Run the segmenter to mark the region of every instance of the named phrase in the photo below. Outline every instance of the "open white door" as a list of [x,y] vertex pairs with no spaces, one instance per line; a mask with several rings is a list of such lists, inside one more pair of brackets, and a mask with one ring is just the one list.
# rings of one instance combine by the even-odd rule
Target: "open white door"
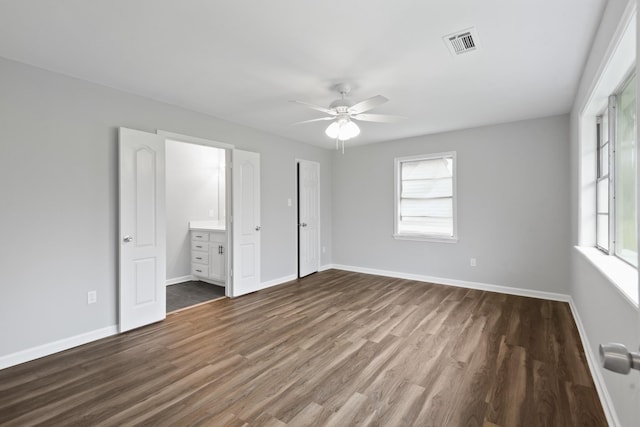
[[120,205],[119,240],[119,328],[122,332],[162,320],[166,317],[166,290],[165,286],[166,266],[165,243],[166,239],[165,210],[165,138],[157,135],[124,128],[119,128],[119,201]]
[[320,201],[319,194],[319,164],[315,162],[300,160],[298,162],[298,274],[300,278],[318,271],[319,267],[319,205]]
[[232,162],[233,236],[233,276],[232,296],[236,297],[260,289],[260,271],[261,267],[260,252],[260,154],[234,149]]

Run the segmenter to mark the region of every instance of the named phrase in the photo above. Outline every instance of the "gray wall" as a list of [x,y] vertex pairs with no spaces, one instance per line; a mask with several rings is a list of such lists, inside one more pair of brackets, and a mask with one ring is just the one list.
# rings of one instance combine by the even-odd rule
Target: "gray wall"
[[[590,262],[576,250],[569,246],[571,265],[570,291],[593,353],[598,354],[598,344],[608,342],[621,342],[634,349],[638,346],[640,334],[638,328],[638,310],[624,298],[609,280]],[[579,230],[580,218],[579,201],[581,185],[579,181],[579,113],[591,91],[592,87],[625,8],[634,1],[626,0],[609,0],[582,76],[571,117],[571,216],[572,244],[577,245],[579,241]],[[623,426],[636,426],[638,421],[638,404],[640,391],[637,387],[638,375],[620,376],[598,368],[604,378],[605,384],[614,404],[614,409]]]
[[[535,290],[564,293],[568,292],[569,266],[567,248],[569,244],[569,203],[568,199],[569,127],[568,115],[419,137],[347,149],[344,155],[334,154],[333,235],[333,261],[337,264],[408,273]],[[458,171],[458,243],[443,243],[397,240],[393,238],[394,157],[443,152],[456,150]],[[477,258],[477,267],[470,267],[470,257]]]
[[[166,144],[166,246],[167,280],[182,278],[191,274],[189,228],[189,221],[205,220],[218,221],[224,221],[220,208],[219,197],[224,197],[224,179],[219,180],[219,174],[224,172],[225,151],[221,149],[194,144],[168,140]],[[221,192],[218,184],[222,185]]]
[[[322,255],[322,264],[331,263],[331,151],[280,138],[194,112],[10,61],[0,58],[0,204],[0,325],[0,356],[114,325],[117,321],[117,130],[120,126],[153,132],[159,129],[235,144],[239,148],[261,153],[262,233],[262,281],[269,281],[296,274],[296,227],[295,208],[287,206],[287,198],[295,199],[295,159],[300,158],[321,162],[322,240],[328,251]],[[98,302],[92,306],[86,303],[88,290],[97,290]]]

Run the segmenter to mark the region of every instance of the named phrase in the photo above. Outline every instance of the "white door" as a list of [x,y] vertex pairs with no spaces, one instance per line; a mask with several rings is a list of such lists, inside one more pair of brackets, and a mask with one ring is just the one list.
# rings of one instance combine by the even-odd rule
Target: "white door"
[[260,253],[260,232],[261,228],[260,221],[260,154],[234,149],[232,163],[232,199],[233,211],[232,215],[233,237],[233,249],[232,296],[236,297],[260,289],[260,270],[261,266]]
[[123,128],[119,128],[119,200],[120,206],[119,239],[119,328],[122,332],[165,319],[166,313],[166,290],[165,286],[166,266],[165,243],[166,239],[165,210],[165,142],[164,137],[144,132]]
[[303,277],[318,271],[320,258],[319,253],[319,172],[320,165],[315,162],[300,160],[298,163],[298,269],[299,277]]

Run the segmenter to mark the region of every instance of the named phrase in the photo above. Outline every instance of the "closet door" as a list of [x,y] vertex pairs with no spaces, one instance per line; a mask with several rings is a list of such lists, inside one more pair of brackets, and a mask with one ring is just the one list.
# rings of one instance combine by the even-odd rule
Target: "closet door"
[[320,259],[319,254],[319,211],[320,207],[319,186],[319,179],[320,167],[319,163],[301,160],[298,163],[298,274],[300,278],[318,271]]

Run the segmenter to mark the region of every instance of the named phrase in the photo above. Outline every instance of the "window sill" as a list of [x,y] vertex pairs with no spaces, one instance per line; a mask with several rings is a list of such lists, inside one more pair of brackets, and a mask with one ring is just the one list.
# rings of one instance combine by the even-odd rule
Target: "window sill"
[[638,271],[630,265],[614,256],[607,255],[595,248],[587,247],[575,246],[575,249],[579,252],[602,273],[606,276],[611,283],[618,289],[625,298],[638,307]]
[[457,237],[435,236],[423,235],[415,234],[417,235],[405,234],[393,234],[394,239],[401,240],[425,241],[429,242],[448,243],[457,243],[458,240]]

